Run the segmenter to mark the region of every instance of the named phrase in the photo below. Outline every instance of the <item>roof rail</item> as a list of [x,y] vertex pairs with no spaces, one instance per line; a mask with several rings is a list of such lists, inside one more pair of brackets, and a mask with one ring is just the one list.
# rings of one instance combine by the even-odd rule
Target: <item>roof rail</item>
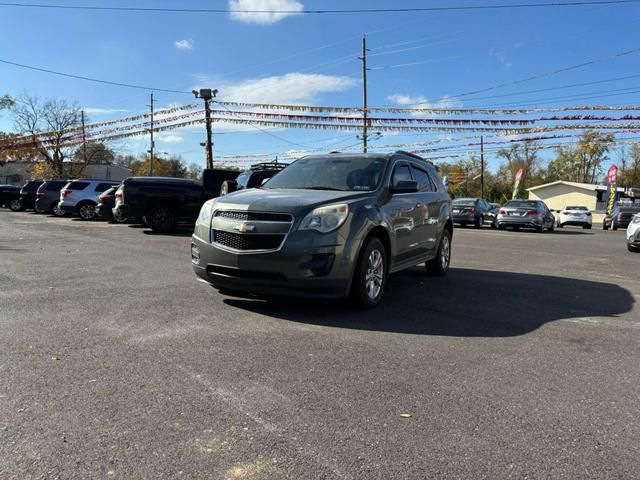
[[257,163],[250,166],[250,171],[255,171],[276,170],[281,170],[285,168],[288,164],[280,162],[260,162],[262,163]]

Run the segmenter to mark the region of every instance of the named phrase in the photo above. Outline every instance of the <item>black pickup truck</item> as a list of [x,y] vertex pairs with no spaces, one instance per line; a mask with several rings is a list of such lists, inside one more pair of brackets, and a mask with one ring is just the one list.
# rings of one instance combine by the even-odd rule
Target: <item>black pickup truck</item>
[[131,177],[124,180],[115,194],[115,205],[113,212],[115,217],[126,217],[144,222],[153,230],[160,233],[174,230],[179,221],[194,224],[202,205],[209,199],[238,190],[257,187],[266,179],[270,178],[287,165],[285,164],[262,163],[254,165],[248,170],[243,172],[219,169],[205,169],[203,173],[203,183],[193,180],[165,177]]

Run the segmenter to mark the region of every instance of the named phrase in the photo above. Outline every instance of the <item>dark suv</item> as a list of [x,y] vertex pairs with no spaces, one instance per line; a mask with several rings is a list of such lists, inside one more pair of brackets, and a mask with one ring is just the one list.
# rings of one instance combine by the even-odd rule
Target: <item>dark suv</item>
[[38,189],[43,182],[40,180],[34,180],[30,181],[27,181],[24,186],[20,189],[20,193],[19,202],[14,202],[10,203],[10,209],[14,211],[21,211],[27,209],[34,209],[36,200],[36,193]]
[[294,162],[259,188],[243,190],[205,202],[200,212],[192,239],[191,256],[195,273],[203,280],[223,291],[264,295],[291,295],[329,298],[351,296],[358,305],[367,308],[379,304],[389,274],[424,263],[429,274],[440,276],[447,273],[450,263],[452,230],[451,201],[432,163],[405,151],[391,154],[333,154],[305,157]]
[[242,172],[234,179],[227,179],[222,182],[220,190],[220,196],[225,195],[234,191],[250,188],[258,188],[266,180],[270,178],[287,166],[287,164],[274,162],[264,162],[252,165],[249,170]]

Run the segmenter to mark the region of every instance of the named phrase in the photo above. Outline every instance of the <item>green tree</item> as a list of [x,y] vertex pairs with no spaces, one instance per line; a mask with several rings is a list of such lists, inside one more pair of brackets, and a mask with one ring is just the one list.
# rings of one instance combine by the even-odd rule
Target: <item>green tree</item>
[[5,109],[7,109],[13,107],[15,103],[13,99],[8,95],[2,95],[4,96],[0,96],[0,110]]
[[597,182],[603,172],[603,164],[608,158],[608,153],[615,143],[615,137],[611,134],[603,134],[599,132],[586,132],[581,137],[576,146],[570,147],[561,147],[557,150],[555,159],[550,162],[547,169],[546,180],[551,181],[561,180],[592,184]]

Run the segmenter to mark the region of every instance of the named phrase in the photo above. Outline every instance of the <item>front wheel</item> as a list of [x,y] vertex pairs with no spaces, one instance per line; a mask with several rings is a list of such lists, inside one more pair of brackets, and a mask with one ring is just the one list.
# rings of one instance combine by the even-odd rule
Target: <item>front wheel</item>
[[480,216],[474,223],[475,228],[478,229],[482,228],[484,220],[482,216]]
[[24,209],[21,204],[19,199],[13,199],[9,204],[9,208],[13,211],[15,212],[24,210]]
[[612,230],[617,231],[618,229],[618,225],[614,223],[612,225]]
[[366,309],[373,308],[379,304],[383,295],[387,277],[387,254],[386,249],[382,242],[376,237],[371,237],[365,244],[363,248],[357,265],[354,274],[354,278],[351,297],[355,305],[361,308]]
[[639,250],[634,246],[629,243],[627,243],[627,245],[628,251],[633,252],[638,252]]
[[128,221],[128,217],[125,216],[121,214],[119,210],[116,210],[115,214],[114,212],[113,215],[113,220],[117,223],[125,223]]
[[445,276],[449,270],[451,257],[451,232],[449,229],[445,229],[441,238],[435,258],[425,263],[427,274],[431,276]]

